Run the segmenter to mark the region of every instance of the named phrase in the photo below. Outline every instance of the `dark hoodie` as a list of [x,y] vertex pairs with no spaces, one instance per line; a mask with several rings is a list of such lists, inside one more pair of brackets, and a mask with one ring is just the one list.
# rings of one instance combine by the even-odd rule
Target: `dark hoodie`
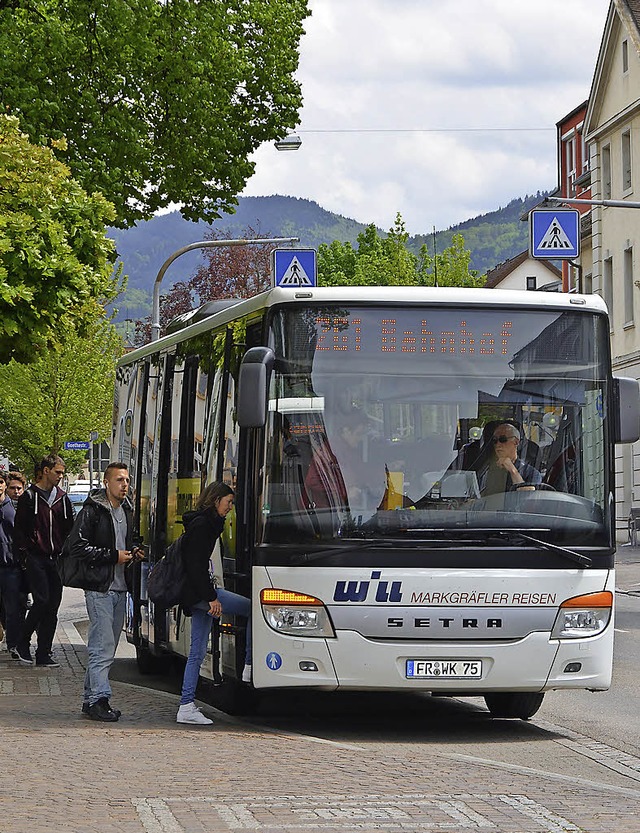
[[47,500],[46,493],[32,483],[18,499],[14,525],[14,552],[21,557],[27,554],[32,556],[53,559],[60,553],[65,540],[73,525],[73,509],[66,492],[56,486],[54,500],[51,506]]
[[0,568],[14,566],[14,561],[12,544],[15,513],[12,501],[6,497],[0,504]]
[[209,602],[218,599],[214,582],[210,574],[209,563],[214,546],[224,527],[224,519],[213,508],[205,510],[186,512],[183,517],[185,529],[182,545],[182,552],[187,580],[181,604],[188,615],[194,604],[202,601]]

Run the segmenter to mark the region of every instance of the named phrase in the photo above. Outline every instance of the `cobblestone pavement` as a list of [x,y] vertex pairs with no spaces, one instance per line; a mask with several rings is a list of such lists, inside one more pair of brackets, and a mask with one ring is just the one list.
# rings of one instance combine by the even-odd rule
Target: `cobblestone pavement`
[[0,654],[0,833],[226,833],[239,830],[339,833],[346,831],[397,831],[449,833],[478,830],[491,833],[639,833],[640,780],[634,756],[602,762],[610,753],[578,735],[543,726],[527,736],[495,730],[490,744],[460,731],[450,743],[435,741],[423,727],[417,727],[415,737],[345,736],[336,740],[278,731],[232,718],[204,706],[215,722],[210,728],[176,725],[177,696],[115,682],[112,702],[124,712],[118,724],[102,724],[81,718],[80,709],[85,652],[76,622],[84,618],[82,595],[67,589],[55,649],[61,668],[38,669],[21,665],[5,652]]

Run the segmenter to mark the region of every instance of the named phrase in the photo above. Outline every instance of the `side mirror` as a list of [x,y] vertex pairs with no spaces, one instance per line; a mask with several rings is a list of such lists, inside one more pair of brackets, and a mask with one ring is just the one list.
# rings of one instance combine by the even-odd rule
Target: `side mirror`
[[266,423],[268,405],[267,401],[270,379],[275,360],[275,355],[272,350],[266,347],[253,347],[247,351],[242,361],[239,373],[238,394],[238,408],[237,415],[238,423],[241,428],[248,428],[263,427]]
[[614,377],[614,395],[617,408],[614,442],[619,443],[632,443],[640,439],[640,384],[634,379],[626,377]]

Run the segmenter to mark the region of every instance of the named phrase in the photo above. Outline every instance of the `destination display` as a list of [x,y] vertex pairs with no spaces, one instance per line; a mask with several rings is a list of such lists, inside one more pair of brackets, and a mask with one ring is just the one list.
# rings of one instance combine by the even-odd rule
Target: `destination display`
[[364,344],[367,350],[385,353],[413,353],[463,355],[470,357],[504,355],[509,355],[509,342],[513,334],[513,320],[498,316],[490,328],[474,322],[464,315],[450,321],[443,328],[440,315],[429,316],[421,315],[413,317],[405,311],[401,316],[362,316],[324,315],[316,317],[317,337],[315,349],[318,353],[330,351],[345,353],[362,351]]
[[607,357],[593,352],[592,345],[600,343],[600,330],[607,325],[604,316],[555,310],[522,310],[436,306],[428,308],[423,305],[405,308],[362,306],[355,305],[282,310],[275,316],[272,326],[274,351],[291,363],[288,367],[312,366],[315,372],[345,372],[356,365],[364,371],[389,373],[424,372],[427,366],[431,375],[472,376],[489,376],[503,379],[525,374],[561,375],[579,368],[585,379],[600,375],[599,365]]

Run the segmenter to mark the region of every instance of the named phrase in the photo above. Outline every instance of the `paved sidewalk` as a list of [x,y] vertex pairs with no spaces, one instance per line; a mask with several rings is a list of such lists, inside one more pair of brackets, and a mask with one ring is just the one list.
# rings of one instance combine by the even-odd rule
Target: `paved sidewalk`
[[[454,750],[428,742],[417,726],[415,740],[341,742],[272,731],[241,722],[205,707],[216,723],[208,728],[176,725],[177,696],[115,682],[113,703],[124,712],[118,724],[103,724],[81,718],[80,711],[85,650],[75,623],[83,619],[81,596],[65,589],[65,604],[54,648],[62,666],[54,670],[23,666],[3,652],[0,658],[0,833],[226,833],[237,830],[339,833],[343,831],[485,831],[492,833],[638,833],[639,784],[611,772],[608,779],[595,761],[580,761],[564,746],[545,772],[524,755],[524,744],[504,742],[512,762],[501,764],[487,747],[480,756],[477,747],[459,736]],[[552,740],[542,740],[539,750],[552,749]]]

